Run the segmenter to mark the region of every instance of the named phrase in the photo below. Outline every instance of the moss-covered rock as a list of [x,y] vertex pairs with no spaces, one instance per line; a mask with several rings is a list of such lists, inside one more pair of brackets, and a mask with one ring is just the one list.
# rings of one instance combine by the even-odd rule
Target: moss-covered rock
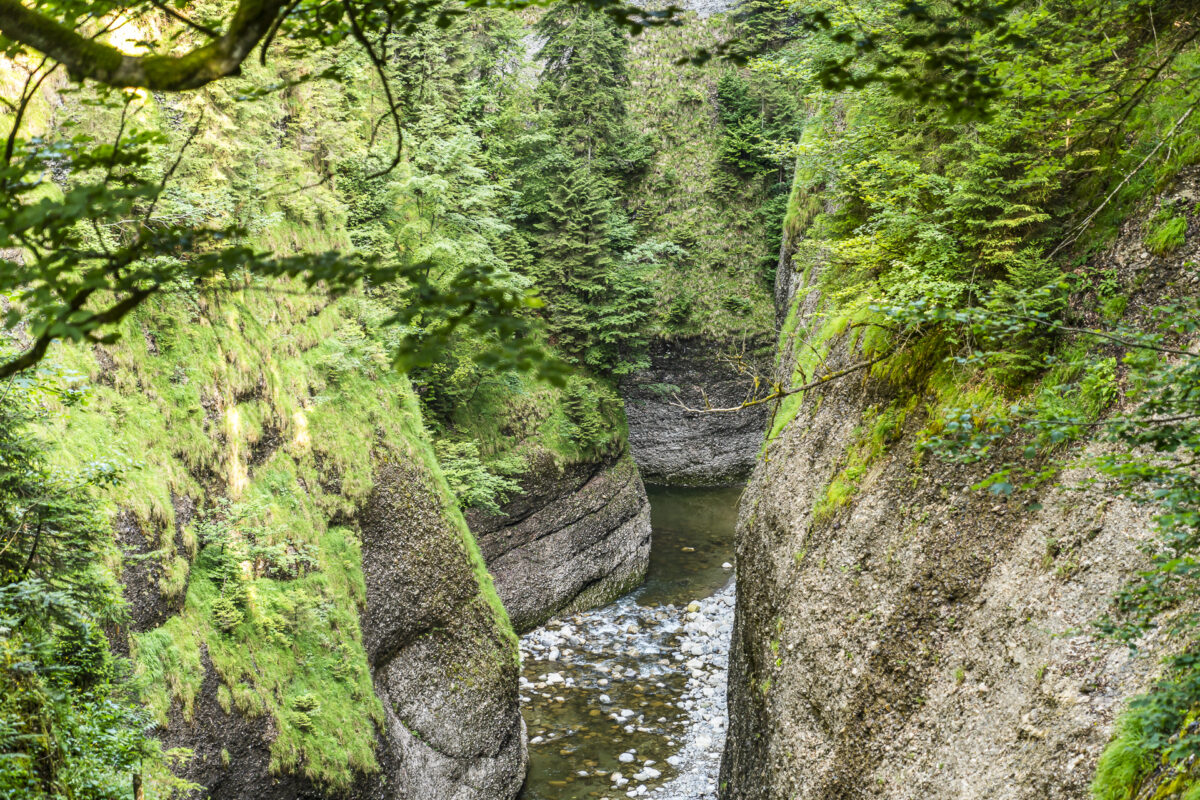
[[87,377],[90,395],[86,404],[54,408],[49,432],[61,445],[53,457],[66,469],[103,458],[119,465],[129,477],[106,498],[123,555],[115,558],[131,608],[129,629],[115,638],[128,643],[148,706],[165,743],[194,751],[181,772],[205,786],[211,797],[311,797],[350,793],[362,797],[512,797],[522,783],[525,759],[517,697],[516,643],[506,615],[429,446],[414,395],[403,377],[371,359],[372,344],[362,337],[364,300],[292,295],[285,303],[252,293],[154,300],[126,322],[120,342],[101,350],[60,349],[54,363]]

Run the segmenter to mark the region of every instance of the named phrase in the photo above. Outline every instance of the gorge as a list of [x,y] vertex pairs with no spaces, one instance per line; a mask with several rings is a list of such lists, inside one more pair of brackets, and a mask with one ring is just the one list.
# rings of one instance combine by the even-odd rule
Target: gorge
[[1195,654],[1200,536],[1200,272],[1200,16],[1192,3],[1162,0],[1018,2],[695,0],[683,8],[590,3],[192,0],[166,3],[0,0],[0,486],[0,800],[292,799],[465,800],[843,800],[931,798],[1200,799],[1200,665]]

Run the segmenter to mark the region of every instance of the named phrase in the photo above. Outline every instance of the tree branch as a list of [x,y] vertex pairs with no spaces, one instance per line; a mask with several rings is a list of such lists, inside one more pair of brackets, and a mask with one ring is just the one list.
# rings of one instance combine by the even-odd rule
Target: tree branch
[[677,398],[671,404],[690,413],[732,413],[769,402],[780,400],[786,397],[812,389],[869,368],[894,355],[898,348],[892,347],[875,357],[855,364],[832,373],[827,374],[799,386],[784,388],[778,388],[766,395],[746,401],[736,407],[714,408],[710,407],[700,408],[689,407]]
[[160,0],[149,0],[150,4],[174,19],[195,30],[213,39],[219,38],[220,34],[212,29],[204,25],[193,20]]
[[1175,355],[1190,358],[1196,358],[1198,354],[1190,351],[1126,339],[1114,334],[1099,330],[1067,325],[1043,319],[1021,315],[1013,315],[1012,318],[1032,322],[1046,327],[1055,330],[1089,336],[1105,340],[1134,349],[1140,349],[1170,355]]
[[39,513],[38,524],[35,533],[34,540],[27,559],[21,572],[21,580],[26,577],[33,564],[40,542],[43,526],[43,518]]
[[1169,132],[1137,166],[1129,173],[1125,177],[1109,195],[1050,252],[1047,258],[1052,258],[1062,250],[1077,241],[1084,231],[1109,203],[1121,190],[1159,151],[1164,145],[1172,139],[1186,120],[1192,115],[1200,101],[1190,106],[1182,116],[1178,118]]
[[111,45],[88,39],[71,28],[35,10],[28,8],[19,0],[0,0],[0,35],[36,50],[62,63],[74,79],[89,78],[114,87],[139,87],[161,91],[177,91],[198,88],[220,78],[238,74],[242,62],[272,27],[286,4],[286,0],[239,0],[226,32],[209,43],[178,56],[153,54],[140,56],[127,55]]

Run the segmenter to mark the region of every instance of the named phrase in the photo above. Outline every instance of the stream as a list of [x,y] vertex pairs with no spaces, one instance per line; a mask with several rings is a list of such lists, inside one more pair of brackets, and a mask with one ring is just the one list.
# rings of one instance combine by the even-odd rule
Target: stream
[[649,571],[643,586],[607,606],[553,620],[520,638],[522,658],[521,700],[529,735],[529,773],[520,800],[590,800],[597,798],[651,797],[660,800],[708,800],[714,797],[725,728],[725,684],[733,606],[733,541],[740,488],[692,489],[648,487],[653,534]]

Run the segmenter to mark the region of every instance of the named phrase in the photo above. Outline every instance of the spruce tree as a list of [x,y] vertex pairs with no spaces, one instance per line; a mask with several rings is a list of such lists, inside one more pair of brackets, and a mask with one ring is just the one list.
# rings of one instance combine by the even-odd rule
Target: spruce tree
[[541,101],[551,114],[551,125],[558,136],[558,142],[575,163],[582,163],[607,175],[614,176],[631,173],[646,155],[628,121],[625,100],[629,82],[627,67],[629,45],[626,38],[607,16],[583,6],[560,3],[551,8],[540,21],[538,31],[546,40],[538,56],[545,64],[539,92]]
[[537,94],[546,136],[539,140],[550,145],[536,158],[528,160],[525,207],[535,213],[530,225],[537,251],[537,280],[548,301],[549,324],[559,347],[576,362],[598,371],[621,374],[642,365],[645,340],[638,330],[644,324],[652,297],[635,264],[622,256],[631,243],[623,231],[629,228],[620,197],[649,151],[629,123],[626,111],[628,41],[605,15],[576,5],[561,4],[551,8],[539,23],[539,33],[546,39],[539,56],[546,64]]

